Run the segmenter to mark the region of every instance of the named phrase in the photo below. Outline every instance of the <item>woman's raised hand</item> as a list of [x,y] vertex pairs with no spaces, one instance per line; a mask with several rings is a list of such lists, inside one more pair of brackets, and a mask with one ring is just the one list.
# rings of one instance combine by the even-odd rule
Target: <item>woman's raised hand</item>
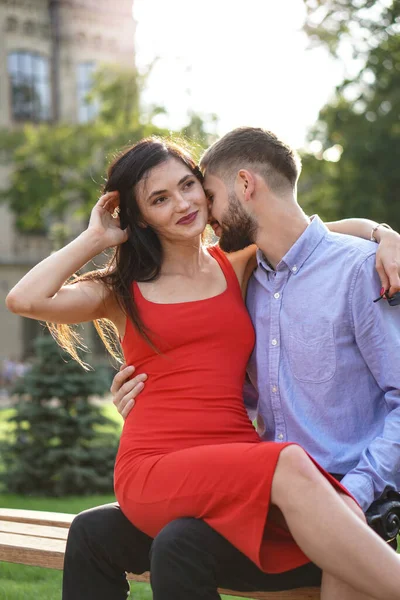
[[102,195],[92,210],[87,230],[98,236],[104,249],[110,247],[119,245],[127,241],[128,237],[127,229],[123,230],[121,228],[119,216],[119,195],[118,191],[113,191]]

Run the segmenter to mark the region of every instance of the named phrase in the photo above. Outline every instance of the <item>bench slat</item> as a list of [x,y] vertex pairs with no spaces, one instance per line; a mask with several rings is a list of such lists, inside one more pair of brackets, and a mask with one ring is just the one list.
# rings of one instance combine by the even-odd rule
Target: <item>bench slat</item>
[[37,566],[55,569],[62,569],[63,565],[66,542],[64,540],[60,540],[15,534],[5,533],[0,533],[0,560],[33,566]]
[[0,519],[6,521],[16,521],[22,523],[29,523],[41,525],[55,526],[69,528],[75,516],[74,514],[29,510],[0,508]]
[[[241,592],[223,589],[217,590],[221,594],[252,599],[263,600],[319,600],[320,596],[320,588],[300,588],[300,589],[271,592]],[[147,572],[140,575],[128,574],[128,579],[138,582],[149,583],[149,573]]]
[[298,589],[285,591],[267,592],[241,592],[225,590],[219,590],[219,594],[225,594],[233,596],[262,600],[320,600],[320,588],[302,588]]
[[13,521],[4,521],[0,519],[0,532],[18,534],[28,536],[32,536],[40,538],[48,538],[66,540],[68,535],[68,529],[64,527],[53,527],[34,524],[26,523],[20,523]]

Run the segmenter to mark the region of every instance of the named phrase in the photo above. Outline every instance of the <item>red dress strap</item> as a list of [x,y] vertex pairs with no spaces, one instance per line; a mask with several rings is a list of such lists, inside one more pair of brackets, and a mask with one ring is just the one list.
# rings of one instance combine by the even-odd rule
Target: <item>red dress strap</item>
[[220,266],[224,274],[229,288],[236,290],[242,297],[242,291],[237,277],[232,265],[226,255],[218,245],[208,246],[207,250],[212,257],[216,259]]

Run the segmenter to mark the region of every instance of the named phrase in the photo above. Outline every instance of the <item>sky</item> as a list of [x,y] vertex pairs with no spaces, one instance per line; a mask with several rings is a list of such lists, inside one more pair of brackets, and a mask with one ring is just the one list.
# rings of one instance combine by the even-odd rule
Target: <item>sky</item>
[[233,128],[241,125],[260,126],[271,130],[297,148],[305,147],[307,130],[315,122],[319,110],[332,96],[335,86],[343,80],[344,66],[330,57],[324,48],[307,49],[309,41],[301,29],[306,14],[302,0],[200,0],[134,0],[133,14],[137,23],[136,36],[136,61],[140,70],[158,57],[149,80],[145,101],[164,105],[168,111],[168,117],[159,116],[157,124],[173,129],[181,127],[187,122],[188,109],[202,114],[217,113],[218,125],[209,129],[221,135]]

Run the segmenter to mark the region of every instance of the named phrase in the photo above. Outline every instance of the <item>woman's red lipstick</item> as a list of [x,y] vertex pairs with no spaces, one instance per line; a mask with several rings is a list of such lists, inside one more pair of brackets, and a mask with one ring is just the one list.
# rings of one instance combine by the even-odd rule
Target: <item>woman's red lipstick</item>
[[177,223],[178,224],[189,224],[193,222],[197,216],[198,212],[199,211],[195,211],[180,219]]

